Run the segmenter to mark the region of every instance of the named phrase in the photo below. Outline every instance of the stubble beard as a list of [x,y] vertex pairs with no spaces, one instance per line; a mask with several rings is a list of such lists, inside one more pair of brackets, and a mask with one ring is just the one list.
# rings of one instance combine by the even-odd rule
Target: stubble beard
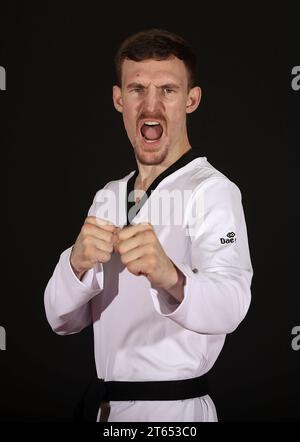
[[137,146],[133,146],[134,148],[135,155],[137,159],[141,164],[146,165],[158,165],[165,161],[166,156],[167,158],[168,151],[168,147],[166,146],[156,152],[150,151],[148,152],[141,149]]

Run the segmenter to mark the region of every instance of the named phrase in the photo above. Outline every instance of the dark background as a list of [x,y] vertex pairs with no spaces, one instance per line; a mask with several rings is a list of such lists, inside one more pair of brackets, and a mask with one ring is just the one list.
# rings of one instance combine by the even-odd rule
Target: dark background
[[0,352],[0,420],[51,421],[69,420],[74,405],[94,371],[92,328],[75,335],[62,337],[51,332],[44,313],[43,292],[61,252],[75,241],[96,191],[110,180],[120,178],[135,168],[135,160],[119,114],[112,108],[111,91],[114,80],[113,57],[120,42],[131,33],[152,27],[162,27],[182,35],[192,43],[199,57],[199,83],[203,91],[203,99],[199,109],[189,119],[190,140],[194,148],[240,187],[242,193],[254,273],[252,289],[253,299],[248,315],[236,331],[227,337],[224,349],[211,372],[212,395],[221,421],[300,421],[300,352],[291,349],[291,329],[300,323],[299,277],[297,249],[299,245],[298,186],[299,113],[300,93],[291,89],[292,67],[300,65],[299,34],[294,5],[283,9],[252,10],[244,6],[234,10],[215,6],[208,12],[201,3],[168,4],[136,3],[111,4],[111,10],[99,2],[72,2],[10,3],[1,5],[0,28],[0,64],[7,70],[7,90],[0,93],[1,112],[2,226],[1,233],[2,264],[0,307],[0,325],[6,328],[8,350]]

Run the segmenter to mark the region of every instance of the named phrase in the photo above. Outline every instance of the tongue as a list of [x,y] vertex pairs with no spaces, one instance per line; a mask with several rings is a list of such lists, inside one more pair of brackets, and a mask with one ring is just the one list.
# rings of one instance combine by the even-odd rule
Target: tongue
[[157,125],[153,126],[143,125],[141,129],[142,134],[146,139],[151,140],[156,140],[160,138],[162,134],[163,130],[161,125]]

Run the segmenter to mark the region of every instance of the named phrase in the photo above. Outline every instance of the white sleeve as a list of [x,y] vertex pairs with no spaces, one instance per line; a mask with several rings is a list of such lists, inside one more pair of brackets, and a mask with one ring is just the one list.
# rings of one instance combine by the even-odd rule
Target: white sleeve
[[[70,257],[72,246],[62,253],[54,271],[46,287],[44,295],[44,302],[47,319],[54,332],[63,335],[77,333],[90,324],[92,320],[89,301],[95,296],[101,292],[103,288],[104,269],[102,263],[97,263],[93,268],[86,272],[80,281],[73,271],[70,262]],[[109,182],[101,190],[97,192],[88,213],[88,216],[97,216],[98,201],[102,199],[102,191],[106,188]]]
[[202,207],[201,219],[192,222],[192,216],[187,215],[188,221],[186,226],[190,242],[190,262],[173,262],[186,275],[186,283],[184,287],[184,298],[181,303],[172,301],[170,295],[166,296],[166,292],[151,288],[150,289],[155,308],[159,314],[169,318],[185,328],[201,334],[226,334],[232,332],[244,318],[249,308],[251,297],[250,287],[253,273],[248,244],[247,231],[239,188],[227,178],[220,177],[209,179],[195,190],[191,209],[195,214],[195,207]]
[[91,324],[92,320],[89,301],[95,296],[100,293],[103,287],[103,278],[102,265],[97,265],[85,273],[84,277],[80,281],[73,271],[70,262],[70,257],[72,246],[62,253],[51,278],[48,283],[45,290],[44,299],[45,308],[47,319],[54,332],[63,335],[77,333],[87,326]]

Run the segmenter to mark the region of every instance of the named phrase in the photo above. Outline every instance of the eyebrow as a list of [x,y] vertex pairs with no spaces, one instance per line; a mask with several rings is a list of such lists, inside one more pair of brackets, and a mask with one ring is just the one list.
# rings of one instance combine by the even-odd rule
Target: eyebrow
[[144,88],[145,86],[143,84],[135,82],[133,82],[129,84],[125,87],[128,89],[135,88]]
[[[180,89],[180,86],[174,83],[167,83],[157,87],[161,89],[167,88],[172,89],[176,89],[176,90]],[[132,82],[126,86],[127,89],[138,88],[146,88],[146,86],[144,84],[135,82]]]
[[178,89],[181,87],[175,83],[167,83],[159,87],[162,88],[174,89]]

